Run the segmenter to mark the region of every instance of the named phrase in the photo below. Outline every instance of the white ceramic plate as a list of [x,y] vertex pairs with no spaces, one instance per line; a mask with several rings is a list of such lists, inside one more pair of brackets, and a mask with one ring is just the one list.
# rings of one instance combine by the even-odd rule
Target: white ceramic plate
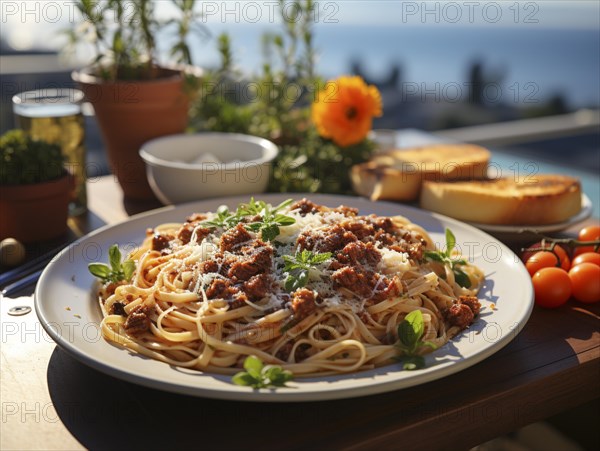
[[[451,228],[456,235],[458,245],[469,259],[485,271],[486,280],[479,296],[484,307],[480,316],[472,326],[446,345],[426,357],[426,369],[411,372],[403,371],[398,363],[368,371],[338,376],[298,379],[285,388],[255,390],[231,384],[229,377],[173,367],[113,346],[101,338],[99,327],[101,314],[93,292],[94,279],[87,271],[87,263],[94,261],[107,261],[107,248],[117,242],[123,250],[139,244],[144,237],[146,228],[162,223],[180,221],[193,212],[213,211],[224,203],[234,208],[239,202],[248,201],[247,197],[210,200],[161,209],[133,217],[123,223],[102,228],[81,239],[62,251],[45,269],[38,283],[35,294],[36,311],[42,325],[59,346],[89,366],[131,382],[159,389],[196,396],[247,401],[302,401],[336,399],[380,393],[417,385],[458,372],[494,354],[512,340],[525,324],[533,307],[532,285],[529,275],[515,254],[494,238],[473,227],[449,218],[402,205],[341,196],[309,195],[315,202],[331,206],[343,204],[359,208],[362,214],[395,215],[400,214],[425,227],[439,246],[443,244],[445,227]],[[282,201],[290,195],[260,195],[259,198],[273,203]],[[495,311],[489,307],[493,302]]]
[[582,193],[582,208],[577,214],[562,222],[558,223],[539,225],[505,225],[485,224],[470,222],[468,223],[471,225],[485,231],[495,233],[518,233],[524,230],[533,230],[542,233],[556,232],[564,230],[583,221],[591,216],[593,208],[590,198],[586,195]]

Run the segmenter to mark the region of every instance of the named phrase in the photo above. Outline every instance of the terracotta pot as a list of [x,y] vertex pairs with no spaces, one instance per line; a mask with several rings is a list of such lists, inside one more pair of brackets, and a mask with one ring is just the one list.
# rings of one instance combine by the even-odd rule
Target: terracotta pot
[[11,237],[25,243],[48,240],[59,236],[67,231],[68,206],[74,187],[74,180],[71,175],[67,174],[60,178],[47,182],[24,185],[0,185],[0,239]]
[[184,92],[184,77],[180,71],[161,69],[162,77],[154,80],[129,82],[106,82],[83,71],[73,72],[72,77],[80,86],[88,101],[92,103],[103,137],[112,171],[116,176],[126,198],[133,199],[155,199],[147,180],[144,163],[139,156],[138,152],[142,144],[157,137],[184,132],[187,125],[189,102],[188,96]]

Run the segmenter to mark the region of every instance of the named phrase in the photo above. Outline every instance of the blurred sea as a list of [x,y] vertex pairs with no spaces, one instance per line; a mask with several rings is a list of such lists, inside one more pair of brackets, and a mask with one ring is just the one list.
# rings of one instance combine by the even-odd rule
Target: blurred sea
[[[439,91],[442,98],[454,99],[457,95],[457,84],[463,88],[463,96],[467,96],[466,85],[470,68],[475,61],[481,63],[484,80],[499,84],[501,92],[490,91],[489,97],[505,104],[514,104],[543,102],[556,95],[561,95],[569,108],[600,107],[600,35],[598,30],[584,29],[513,28],[473,27],[426,27],[395,25],[370,26],[338,24],[316,24],[315,29],[315,46],[318,52],[317,72],[329,78],[350,72],[352,62],[359,62],[367,77],[377,80],[386,80],[395,65],[400,69],[400,90],[410,90],[416,85],[422,90]],[[224,24],[211,24],[208,29],[213,38],[203,42],[195,40],[193,53],[200,66],[216,66],[219,62],[214,39],[220,32],[225,31],[231,35],[236,63],[245,72],[259,70],[264,60],[260,37],[266,32],[278,32],[280,28],[274,25]]]

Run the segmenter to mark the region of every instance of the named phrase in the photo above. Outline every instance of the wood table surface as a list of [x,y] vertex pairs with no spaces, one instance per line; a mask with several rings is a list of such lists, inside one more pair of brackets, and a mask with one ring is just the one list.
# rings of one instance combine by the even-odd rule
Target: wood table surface
[[[43,331],[34,313],[14,318],[6,313],[14,305],[32,305],[30,298],[2,299],[1,381],[2,413],[0,448],[5,449],[37,449],[122,448],[143,449],[166,448],[261,449],[466,449],[497,436],[600,397],[600,304],[588,305],[572,301],[557,310],[546,310],[536,307],[523,331],[505,348],[478,364],[451,376],[415,387],[377,395],[334,401],[295,403],[263,403],[224,401],[182,396],[128,383],[89,368],[55,345]],[[131,214],[158,206],[154,203],[124,203],[114,177],[109,176],[88,181],[90,213],[69,225],[76,234],[124,220]],[[567,235],[575,233],[575,227]]]

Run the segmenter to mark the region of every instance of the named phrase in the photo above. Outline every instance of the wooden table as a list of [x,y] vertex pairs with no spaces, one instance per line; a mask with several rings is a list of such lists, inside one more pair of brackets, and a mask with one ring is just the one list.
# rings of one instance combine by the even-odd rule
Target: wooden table
[[[525,425],[600,397],[600,304],[588,305],[572,302],[557,310],[544,310],[536,307],[524,330],[504,349],[479,364],[452,376],[416,387],[379,395],[336,401],[301,403],[246,403],[186,397],[133,385],[86,367],[57,346],[45,335],[34,313],[19,317],[7,316],[10,306],[32,303],[30,298],[2,299],[1,383],[2,413],[0,448],[5,449],[150,448],[281,449],[387,449],[394,448],[415,449],[467,448]],[[124,219],[130,214],[156,205],[123,203],[120,191],[111,176],[89,181],[90,214],[78,221],[72,221],[71,228],[79,233]]]

